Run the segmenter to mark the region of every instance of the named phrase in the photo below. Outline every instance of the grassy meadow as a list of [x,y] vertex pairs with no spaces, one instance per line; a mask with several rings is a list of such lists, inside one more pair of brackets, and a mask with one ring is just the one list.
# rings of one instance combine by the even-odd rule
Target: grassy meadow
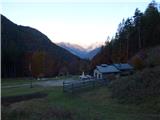
[[2,119],[5,120],[159,120],[160,116],[158,115],[159,109],[154,109],[157,108],[153,106],[155,102],[157,102],[160,100],[154,99],[150,102],[146,102],[139,105],[135,104],[121,104],[115,99],[111,98],[110,92],[109,91],[107,87],[103,87],[97,88],[79,93],[72,94],[64,93],[61,87],[35,87],[31,88],[27,87],[20,87],[16,88],[12,88],[6,89],[7,88],[2,88],[2,97],[7,96],[13,96],[33,93],[37,92],[46,93],[48,94],[48,96],[43,98],[38,98],[14,103],[8,106],[2,105]]

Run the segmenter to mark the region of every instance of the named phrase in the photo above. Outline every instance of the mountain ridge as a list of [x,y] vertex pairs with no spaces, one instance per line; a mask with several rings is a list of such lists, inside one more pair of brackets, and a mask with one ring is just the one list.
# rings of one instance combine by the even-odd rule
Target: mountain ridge
[[101,45],[96,46],[92,46],[92,44],[86,48],[83,47],[79,45],[66,42],[62,42],[58,43],[55,44],[59,45],[61,47],[62,47],[70,52],[75,55],[83,59],[90,59],[90,60],[100,51],[101,47]]
[[54,43],[45,35],[36,29],[31,27],[19,25],[16,24],[7,18],[5,16],[1,15],[1,44],[2,46],[1,51],[2,77],[11,77],[30,76],[30,73],[31,74],[28,67],[32,61],[31,62],[32,57],[35,53],[41,55],[51,63],[45,63],[43,71],[41,74],[43,73],[43,76],[51,76],[56,75],[60,72],[63,67],[66,67],[68,72],[73,74],[77,72],[78,72],[78,67],[75,71],[73,68],[74,64],[78,64],[78,63],[81,59],[68,51],[58,46]]

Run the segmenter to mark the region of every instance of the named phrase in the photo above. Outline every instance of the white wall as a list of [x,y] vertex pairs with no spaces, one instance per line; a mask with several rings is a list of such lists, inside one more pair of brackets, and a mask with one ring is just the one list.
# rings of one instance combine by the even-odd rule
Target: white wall
[[95,68],[94,73],[94,77],[98,79],[102,79],[102,73],[101,73],[97,70]]

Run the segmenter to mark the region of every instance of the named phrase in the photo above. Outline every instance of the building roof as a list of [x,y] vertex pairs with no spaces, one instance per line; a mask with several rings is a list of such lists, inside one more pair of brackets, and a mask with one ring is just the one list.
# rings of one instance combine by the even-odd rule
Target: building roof
[[134,68],[129,64],[127,63],[121,63],[119,64],[113,64],[117,69],[122,70],[130,70]]
[[109,65],[105,64],[101,64],[102,67],[107,67]]
[[115,66],[111,65],[104,65],[106,66],[102,65],[101,66],[97,66],[97,70],[102,73],[115,73],[120,72]]

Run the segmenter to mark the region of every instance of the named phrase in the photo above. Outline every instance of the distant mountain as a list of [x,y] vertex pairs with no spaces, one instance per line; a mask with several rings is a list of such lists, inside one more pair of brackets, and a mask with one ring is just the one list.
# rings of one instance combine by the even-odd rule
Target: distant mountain
[[85,49],[82,47],[76,44],[67,43],[63,42],[58,43],[56,44],[63,48],[67,50],[73,54],[79,57],[84,59],[85,58],[87,57],[87,53]]
[[100,52],[101,48],[102,47],[98,47],[94,49],[88,53],[88,58],[91,60],[96,54]]
[[30,69],[34,67],[31,66],[31,68],[29,67],[32,62],[33,56],[36,60],[33,65],[35,65],[41,62],[40,60],[43,60],[43,65],[41,73],[40,72],[41,76],[50,76],[57,75],[61,69],[65,67],[65,71],[67,68],[67,72],[74,73],[78,71],[78,67],[76,70],[73,69],[76,64],[80,61],[80,58],[72,54],[66,50],[58,46],[50,41],[49,38],[39,31],[33,28],[24,26],[18,25],[12,22],[8,19],[2,15],[1,16],[1,68],[2,74],[1,72],[2,77],[15,77],[26,76],[30,76],[32,72]]
[[99,52],[101,47],[99,43],[99,46],[98,44],[94,44],[93,46],[93,44],[86,48],[83,48],[82,46],[75,44],[68,43],[62,42],[56,44],[59,45],[61,47],[62,47],[70,52],[75,55],[83,59],[91,59]]
[[95,49],[103,47],[101,46],[105,44],[102,42],[96,42],[91,44],[85,49],[89,52],[96,50]]

